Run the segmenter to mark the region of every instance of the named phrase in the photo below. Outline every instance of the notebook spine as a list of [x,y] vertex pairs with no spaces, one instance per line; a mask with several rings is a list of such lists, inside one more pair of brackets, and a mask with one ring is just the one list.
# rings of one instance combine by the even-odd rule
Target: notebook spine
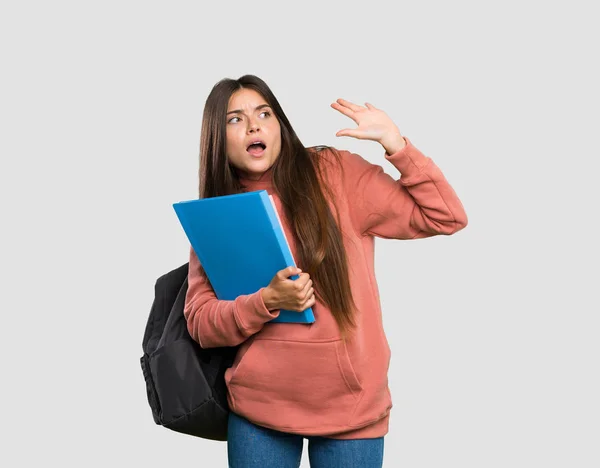
[[[271,197],[270,197],[266,191],[261,192],[261,199],[268,216],[285,261],[286,265],[291,266],[297,266],[292,254],[290,245],[286,238],[281,219],[278,215],[276,207]],[[309,323],[314,322],[314,315],[311,307],[301,312],[291,311],[282,309],[278,318],[271,320],[274,322],[296,322],[298,314],[302,315],[305,320]],[[299,275],[291,275],[290,279],[295,280],[299,278]]]
[[286,265],[291,266],[296,266],[294,259],[291,253],[289,245],[285,237],[282,224],[267,192],[263,191],[261,194],[261,199],[271,224]]

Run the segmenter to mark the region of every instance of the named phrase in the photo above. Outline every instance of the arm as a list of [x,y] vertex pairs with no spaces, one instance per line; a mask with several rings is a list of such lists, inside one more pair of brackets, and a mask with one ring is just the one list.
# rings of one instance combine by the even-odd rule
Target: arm
[[357,122],[358,127],[354,129],[344,129],[337,132],[335,136],[347,136],[375,141],[381,144],[385,150],[385,156],[401,173],[400,180],[395,180],[384,172],[381,166],[372,164],[355,154],[344,151],[344,172],[350,174],[345,179],[345,192],[352,203],[350,209],[355,227],[361,236],[370,235],[386,238],[409,239],[428,237],[441,234],[450,235],[467,226],[467,217],[461,202],[440,170],[432,161],[413,146],[409,139],[402,136],[399,130],[386,113],[367,102],[364,108],[340,98],[330,106]]
[[188,278],[188,287],[184,309],[184,314],[190,336],[204,348],[227,346],[236,346],[252,335],[261,330],[265,323],[278,316],[280,312],[279,309],[269,310],[265,305],[266,294],[263,287],[254,294],[238,296],[234,301],[219,300],[210,284],[200,273],[200,261],[190,245],[190,254]]
[[392,155],[386,151],[384,157],[395,166],[401,174],[400,180],[395,180],[383,170],[381,166],[370,163],[358,155],[346,151],[342,156],[345,163],[345,191],[353,202],[351,208],[352,217],[355,228],[362,236],[371,235],[384,238],[405,239],[423,238],[438,235],[450,235],[467,226],[467,215],[458,197],[436,164],[415,147],[408,138],[403,137],[405,144],[386,146],[397,149]]

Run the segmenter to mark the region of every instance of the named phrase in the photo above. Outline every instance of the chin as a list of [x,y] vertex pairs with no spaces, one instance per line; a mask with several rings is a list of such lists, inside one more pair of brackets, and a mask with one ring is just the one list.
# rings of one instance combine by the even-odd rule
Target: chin
[[252,161],[247,163],[243,169],[247,174],[258,175],[263,173],[270,168],[271,164],[265,161]]
[[272,164],[273,162],[271,159],[266,156],[261,157],[263,158],[255,159],[251,159],[249,163],[249,166],[257,169],[260,168],[264,168],[264,170],[268,169]]

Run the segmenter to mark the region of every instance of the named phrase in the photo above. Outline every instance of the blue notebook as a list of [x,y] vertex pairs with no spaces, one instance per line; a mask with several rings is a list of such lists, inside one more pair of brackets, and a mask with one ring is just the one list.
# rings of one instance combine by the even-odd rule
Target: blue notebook
[[[239,296],[255,293],[262,287],[268,286],[277,272],[289,266],[297,266],[293,257],[272,198],[265,189],[251,192],[178,202],[173,204],[174,209],[182,227],[208,277],[218,299],[225,300],[233,300]],[[268,322],[311,323],[315,321],[312,307],[301,312],[281,309],[279,316]],[[297,279],[299,275],[293,275],[290,279]]]

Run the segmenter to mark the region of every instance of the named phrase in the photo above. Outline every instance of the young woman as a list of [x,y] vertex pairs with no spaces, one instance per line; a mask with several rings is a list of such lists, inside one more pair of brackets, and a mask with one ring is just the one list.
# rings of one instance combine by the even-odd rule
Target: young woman
[[[398,169],[401,175],[398,181],[357,154],[329,147],[304,147],[266,82],[252,74],[235,79],[223,79],[214,86],[206,101],[201,132],[199,183],[199,199],[260,189],[272,194],[298,268],[290,267],[276,273],[269,285],[231,301],[218,300],[191,246],[185,314],[191,336],[205,348],[240,345],[235,361],[225,374],[230,412],[227,447],[231,468],[299,467],[304,437],[309,440],[310,467],[382,467],[384,438],[387,432],[392,401],[387,379],[390,350],[382,325],[379,294],[374,272],[374,236],[389,239],[413,239],[452,234],[467,226],[467,217],[460,201],[436,164],[404,137],[385,112],[368,103],[363,107],[341,99],[330,106],[355,121],[358,128],[339,130],[336,135],[376,141],[384,148],[382,157]],[[302,311],[311,306],[316,320],[313,324],[269,323],[283,309]],[[288,278],[299,273],[295,281]]]

